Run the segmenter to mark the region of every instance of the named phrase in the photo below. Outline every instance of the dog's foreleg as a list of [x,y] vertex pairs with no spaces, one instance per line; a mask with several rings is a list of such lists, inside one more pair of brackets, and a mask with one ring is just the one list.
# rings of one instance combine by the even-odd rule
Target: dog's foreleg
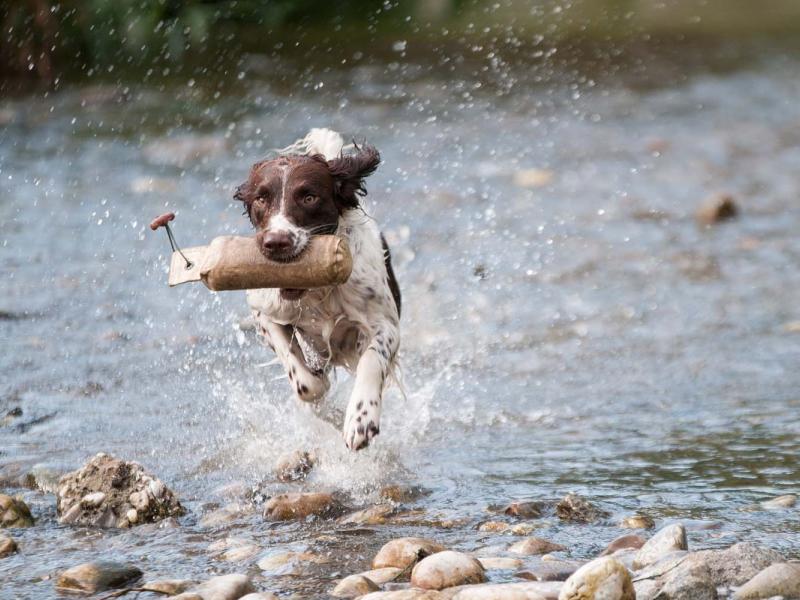
[[366,350],[361,356],[356,368],[355,383],[346,411],[343,432],[345,443],[350,450],[358,450],[367,446],[372,438],[378,435],[380,428],[380,420],[383,390],[399,345],[399,332],[397,324],[385,323],[376,330]]
[[262,317],[258,319],[259,330],[267,342],[273,349],[284,368],[297,397],[301,400],[307,402],[316,400],[325,395],[329,387],[329,382],[325,371],[313,371],[307,364],[298,342],[294,336],[292,327],[288,325],[280,325]]

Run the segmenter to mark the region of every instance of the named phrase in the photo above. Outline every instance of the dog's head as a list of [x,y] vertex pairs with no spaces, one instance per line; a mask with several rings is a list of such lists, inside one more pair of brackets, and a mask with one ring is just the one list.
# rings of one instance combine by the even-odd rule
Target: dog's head
[[234,198],[244,203],[245,211],[257,231],[256,240],[260,250],[268,259],[286,262],[294,260],[304,249],[313,235],[335,233],[341,213],[359,207],[359,197],[366,194],[364,179],[375,171],[380,161],[379,153],[373,146],[364,145],[352,153],[329,160],[320,155],[297,155],[283,156],[257,163],[252,167],[247,181],[237,188]]

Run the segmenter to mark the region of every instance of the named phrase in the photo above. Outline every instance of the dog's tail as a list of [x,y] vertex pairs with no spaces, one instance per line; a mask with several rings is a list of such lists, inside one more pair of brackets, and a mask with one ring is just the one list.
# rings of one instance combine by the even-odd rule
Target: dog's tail
[[281,155],[306,155],[321,154],[326,160],[330,160],[341,155],[345,148],[344,139],[340,133],[326,128],[312,128],[306,136],[296,141],[290,145],[277,151]]

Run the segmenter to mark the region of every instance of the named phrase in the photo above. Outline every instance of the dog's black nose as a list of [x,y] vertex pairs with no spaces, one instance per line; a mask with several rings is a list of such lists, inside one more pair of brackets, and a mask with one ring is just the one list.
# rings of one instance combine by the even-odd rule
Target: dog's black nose
[[291,235],[289,232],[281,231],[273,231],[266,234],[263,239],[263,246],[268,252],[275,253],[285,253],[292,249],[293,243]]

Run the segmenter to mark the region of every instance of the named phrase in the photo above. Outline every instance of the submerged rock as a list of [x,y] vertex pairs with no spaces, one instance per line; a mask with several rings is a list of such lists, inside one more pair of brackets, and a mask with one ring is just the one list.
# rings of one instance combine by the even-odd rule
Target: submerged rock
[[790,508],[796,505],[797,500],[797,496],[793,494],[786,494],[761,503],[762,507],[769,510]]
[[576,571],[564,584],[559,595],[559,600],[635,600],[636,596],[629,572],[622,564],[610,557],[602,557],[588,563]]
[[565,496],[556,506],[556,514],[561,520],[573,522],[586,523],[592,523],[608,517],[609,513],[595,506],[587,500],[576,494],[570,493]]
[[110,589],[120,588],[142,577],[142,571],[132,565],[108,561],[96,561],[75,566],[61,573],[56,582],[56,587],[62,590],[66,590],[86,592],[91,594]]
[[300,519],[304,519],[311,516],[322,517],[329,517],[341,512],[341,506],[330,493],[311,492],[309,493],[296,493],[282,494],[269,499],[264,506],[264,517],[269,520],[279,521]]
[[488,522],[481,523],[478,528],[478,531],[482,532],[493,533],[501,533],[509,530],[511,526],[507,523],[499,521],[486,521]]
[[378,525],[385,524],[388,518],[392,516],[395,512],[395,508],[386,504],[379,504],[345,515],[338,520],[338,523],[343,524],[368,525]]
[[354,598],[380,589],[377,584],[365,576],[356,574],[346,577],[340,581],[330,593],[331,596],[339,598]]
[[11,537],[4,535],[0,535],[0,558],[6,557],[17,552],[18,548],[16,543]]
[[269,555],[261,559],[257,562],[257,566],[262,570],[272,575],[287,575],[300,573],[303,563],[321,564],[325,564],[331,561],[327,557],[308,552],[283,552]]
[[543,511],[543,507],[542,503],[531,501],[521,501],[519,502],[513,502],[504,508],[503,512],[507,515],[525,519],[532,518],[537,518],[541,517]]
[[408,486],[394,484],[383,487],[380,491],[380,498],[397,503],[403,503],[412,502],[424,496],[428,495],[430,491],[420,486],[412,485]]
[[5,494],[0,494],[0,528],[20,528],[33,526],[34,519],[27,504],[20,498],[13,497]]
[[316,456],[311,453],[299,450],[282,455],[278,460],[274,468],[274,472],[278,480],[286,482],[293,481],[299,481],[305,479],[316,463]]
[[685,527],[681,524],[674,524],[663,528],[645,543],[637,553],[634,559],[633,564],[634,569],[640,569],[656,562],[668,553],[678,550],[688,550]]
[[428,556],[445,550],[445,548],[434,541],[427,538],[405,537],[393,540],[385,544],[379,551],[373,560],[372,566],[374,569],[386,567],[393,567],[403,569],[410,567]]
[[620,527],[630,529],[649,529],[655,527],[655,521],[651,517],[644,515],[631,515],[623,519],[620,524]]
[[545,539],[537,537],[529,537],[513,544],[508,549],[508,551],[520,555],[541,555],[553,552],[562,551],[566,550],[566,547],[549,541]]
[[788,598],[800,598],[800,564],[794,563],[776,563],[762,570],[738,589],[734,595],[734,600],[756,600],[768,598],[775,596],[782,596]]
[[144,523],[151,523],[170,517],[183,515],[185,511],[172,491],[161,481],[146,471],[138,463],[121,460],[100,452],[81,468],[62,477],[59,482],[57,498],[57,510],[60,523],[107,527],[128,527]]
[[485,581],[484,568],[478,560],[466,554],[453,551],[447,550],[430,555],[418,562],[412,571],[411,580],[412,585],[424,589],[434,589],[439,590],[450,587],[468,584],[481,583]]
[[708,226],[735,218],[739,213],[739,208],[732,196],[728,194],[720,193],[715,194],[708,198],[700,205],[695,214],[695,218],[700,226]]

